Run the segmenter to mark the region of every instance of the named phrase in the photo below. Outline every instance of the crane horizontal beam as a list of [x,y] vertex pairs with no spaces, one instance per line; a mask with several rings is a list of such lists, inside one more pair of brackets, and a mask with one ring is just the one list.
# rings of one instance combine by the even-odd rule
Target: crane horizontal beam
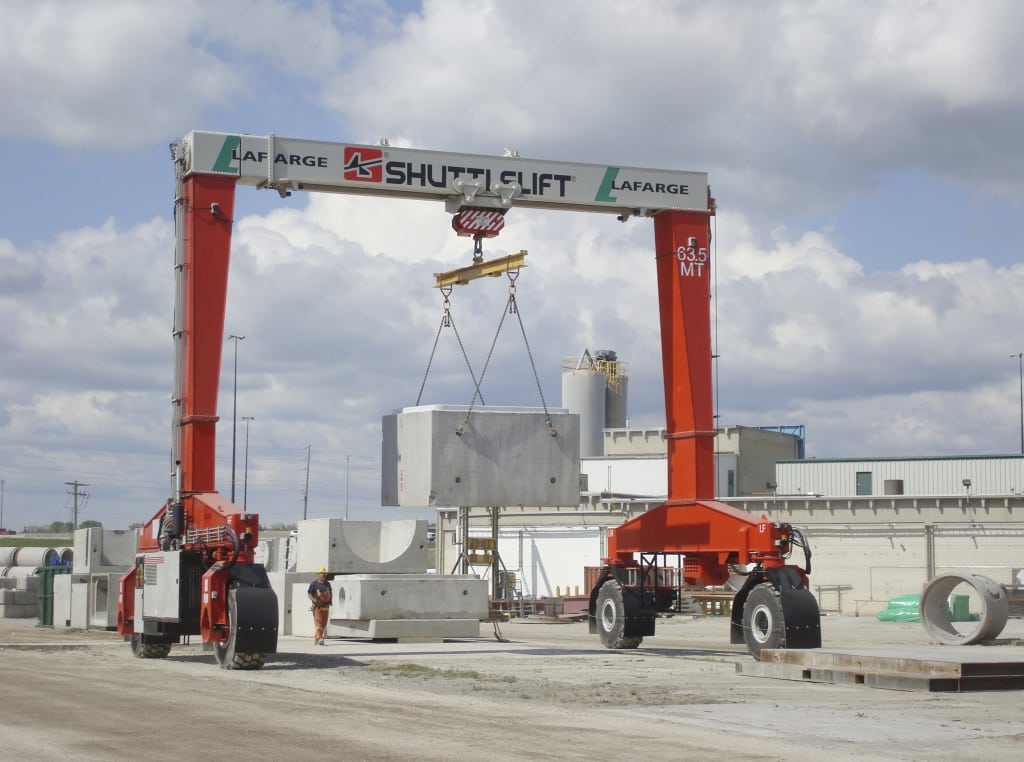
[[649,216],[668,210],[710,212],[707,173],[526,159],[514,154],[505,156],[462,154],[396,147],[384,144],[364,145],[278,137],[193,131],[182,140],[187,174],[234,176],[239,184],[274,189],[283,195],[297,190],[441,200],[454,204],[504,209],[519,206]]

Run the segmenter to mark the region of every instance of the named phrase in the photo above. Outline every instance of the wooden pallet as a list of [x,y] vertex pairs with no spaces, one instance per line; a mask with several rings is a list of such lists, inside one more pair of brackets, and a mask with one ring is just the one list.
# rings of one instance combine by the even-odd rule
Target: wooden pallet
[[958,647],[951,648],[902,650],[856,649],[839,651],[814,649],[763,650],[760,662],[742,662],[737,664],[737,673],[741,675],[812,682],[855,685],[896,690],[934,692],[951,692],[1024,689],[1024,661],[1016,656],[1003,656],[966,651]]

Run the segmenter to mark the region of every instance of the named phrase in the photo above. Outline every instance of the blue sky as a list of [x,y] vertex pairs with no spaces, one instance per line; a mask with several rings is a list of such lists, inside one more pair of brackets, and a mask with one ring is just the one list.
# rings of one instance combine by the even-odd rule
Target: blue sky
[[[509,146],[530,158],[706,171],[719,207],[716,228],[719,407],[723,424],[807,426],[807,454],[823,457],[1013,453],[1020,449],[1017,351],[1023,350],[1024,61],[1015,34],[1024,24],[1024,6],[1014,2],[729,3],[653,1],[648,3],[428,0],[424,3],[228,1],[219,4],[41,0],[0,5],[0,40],[3,44],[0,214],[0,478],[4,480],[4,523],[16,528],[70,517],[66,480],[89,483],[85,517],[116,527],[147,518],[166,498],[172,360],[173,173],[167,145],[194,129],[400,145],[465,153],[499,154]],[[243,188],[238,193],[227,328],[247,337],[239,346],[238,416],[251,416],[247,501],[270,523],[301,518],[307,446],[310,450],[309,516],[342,515],[347,499],[352,518],[389,518],[409,513],[378,507],[380,416],[414,402],[441,311],[431,273],[466,263],[470,244],[452,235],[440,204],[295,194],[291,199]],[[592,215],[514,211],[488,252],[531,251],[519,288],[520,307],[548,402],[560,399],[559,361],[586,348],[614,348],[630,365],[630,419],[639,426],[663,424],[650,224]],[[457,292],[455,311],[473,357],[486,355],[506,293],[502,283]],[[499,345],[487,400],[493,404],[537,404],[523,348],[509,331]],[[471,392],[457,348],[443,343],[428,384],[435,403],[463,404]],[[223,493],[230,479],[231,374],[222,374],[217,472]]]

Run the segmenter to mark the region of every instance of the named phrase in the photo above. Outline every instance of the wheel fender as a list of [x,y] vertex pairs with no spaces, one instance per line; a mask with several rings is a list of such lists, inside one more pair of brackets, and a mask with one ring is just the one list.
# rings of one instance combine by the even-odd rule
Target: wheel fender
[[806,585],[806,579],[801,570],[793,565],[762,570],[748,575],[744,584],[735,596],[731,613],[730,644],[745,644],[743,625],[743,611],[751,589],[767,580],[778,590],[785,623],[787,648],[817,648],[821,647],[820,614],[817,601]]

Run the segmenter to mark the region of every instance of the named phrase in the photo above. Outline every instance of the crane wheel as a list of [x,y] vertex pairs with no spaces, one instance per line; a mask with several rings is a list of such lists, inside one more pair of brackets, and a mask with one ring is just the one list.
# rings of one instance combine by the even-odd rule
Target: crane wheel
[[265,654],[261,652],[242,650],[238,650],[238,646],[252,645],[252,643],[243,644],[239,643],[239,625],[240,621],[237,588],[229,590],[227,598],[228,636],[225,640],[214,644],[213,650],[218,665],[225,669],[244,670],[253,670],[262,668],[265,664]]
[[171,643],[161,642],[144,642],[144,636],[138,635],[132,635],[130,643],[132,654],[137,658],[165,658],[169,655],[171,647]]
[[608,580],[601,587],[599,591],[596,606],[596,619],[599,635],[602,642],[608,649],[636,649],[643,640],[643,636],[628,636],[624,635],[626,624],[626,603],[621,584],[615,580]]
[[220,666],[226,669],[253,670],[262,668],[265,664],[265,654],[253,652],[235,652],[231,657],[230,661],[220,662]]
[[751,655],[759,662],[762,649],[786,648],[786,628],[780,595],[776,587],[767,581],[754,587],[745,601],[743,612],[743,630],[744,640]]

